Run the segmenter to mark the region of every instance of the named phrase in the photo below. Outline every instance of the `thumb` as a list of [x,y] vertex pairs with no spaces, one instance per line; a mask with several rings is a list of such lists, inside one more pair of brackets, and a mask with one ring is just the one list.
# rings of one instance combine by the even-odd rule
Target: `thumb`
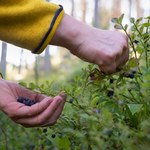
[[65,92],[66,91],[63,91],[59,93],[60,98],[61,96],[65,101],[67,97],[67,96]]

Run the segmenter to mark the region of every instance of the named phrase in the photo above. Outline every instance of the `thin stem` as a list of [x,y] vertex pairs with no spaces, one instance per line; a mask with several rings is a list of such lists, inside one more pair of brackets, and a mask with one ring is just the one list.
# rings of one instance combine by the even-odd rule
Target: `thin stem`
[[[127,32],[123,26],[124,25],[120,24],[122,27],[122,28],[128,37],[131,43],[131,45],[133,49],[135,56],[136,60],[137,58],[138,60],[136,50],[134,44],[134,43],[131,37]],[[138,66],[139,71],[141,74],[141,71],[139,65]]]
[[[146,66],[148,69],[148,56],[147,51],[145,45],[141,39],[140,41],[143,46],[145,50],[146,62]],[[134,25],[141,38],[142,40],[143,38],[143,37],[141,33],[135,23],[132,25]]]
[[122,96],[133,102],[134,102],[132,98],[131,100],[131,97],[129,97],[123,94],[119,94]]
[[138,101],[137,100],[134,96],[130,90],[128,90],[132,98],[137,102],[140,102]]
[[125,29],[122,24],[120,24],[122,28],[128,37],[131,43],[135,56],[136,60],[137,59],[137,55],[135,47],[133,42],[130,36]]
[[[148,32],[149,28],[148,26],[146,29],[146,33],[149,33],[149,30]],[[150,20],[148,20],[148,23],[150,23]]]
[[[72,103],[72,105],[82,110],[84,111],[82,112],[84,112],[89,115],[92,115],[86,111],[85,112],[85,108],[80,105],[75,105],[77,104]],[[69,103],[68,100],[67,102]]]
[[85,90],[87,86],[88,81],[87,83],[89,76],[90,75],[86,75],[86,77],[83,88],[83,92],[82,92],[84,96],[84,94]]
[[4,129],[0,127],[1,130],[4,135],[5,139],[5,146],[6,150],[8,150],[8,149],[7,136],[7,135],[4,130]]

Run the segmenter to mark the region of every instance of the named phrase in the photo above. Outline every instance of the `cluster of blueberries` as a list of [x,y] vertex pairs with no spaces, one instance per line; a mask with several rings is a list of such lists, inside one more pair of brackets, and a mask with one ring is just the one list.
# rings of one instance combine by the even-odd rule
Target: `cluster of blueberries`
[[136,71],[137,70],[132,70],[132,71],[128,73],[124,73],[124,75],[125,77],[133,79],[135,77]]
[[[44,128],[43,131],[44,134],[47,135],[47,130],[48,132],[47,128]],[[51,137],[54,138],[57,136],[54,134],[52,134]]]
[[25,104],[27,106],[31,106],[37,103],[37,101],[36,100],[32,100],[28,98],[20,96],[19,98],[18,96],[17,102],[19,102]]

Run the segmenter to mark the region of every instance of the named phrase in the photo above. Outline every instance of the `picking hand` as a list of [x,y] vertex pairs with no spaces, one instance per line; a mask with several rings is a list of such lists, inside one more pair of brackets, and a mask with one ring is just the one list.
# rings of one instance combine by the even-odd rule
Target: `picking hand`
[[116,31],[103,30],[92,27],[91,27],[76,20],[72,17],[67,15],[65,15],[54,36],[50,44],[61,46],[66,48],[70,50],[71,54],[72,53],[83,60],[84,60],[91,63],[97,64],[104,73],[112,73],[116,72],[118,68],[125,64],[128,59],[129,55],[128,43],[127,36],[124,34],[120,32]]
[[128,59],[129,55],[127,37],[123,33],[116,31],[106,31],[94,28],[90,28],[83,34],[86,34],[81,36],[81,41],[82,41],[78,47],[73,51],[71,52],[73,53],[80,58],[88,62],[90,62],[98,65],[103,72],[106,73],[113,73],[117,71],[117,69],[124,65]]

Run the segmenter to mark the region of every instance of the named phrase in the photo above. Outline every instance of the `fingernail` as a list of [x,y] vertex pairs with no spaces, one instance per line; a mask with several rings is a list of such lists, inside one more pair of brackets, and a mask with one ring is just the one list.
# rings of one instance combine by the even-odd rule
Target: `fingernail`
[[59,97],[60,96],[64,99],[66,99],[67,95],[66,95],[65,91],[63,91],[59,93]]

